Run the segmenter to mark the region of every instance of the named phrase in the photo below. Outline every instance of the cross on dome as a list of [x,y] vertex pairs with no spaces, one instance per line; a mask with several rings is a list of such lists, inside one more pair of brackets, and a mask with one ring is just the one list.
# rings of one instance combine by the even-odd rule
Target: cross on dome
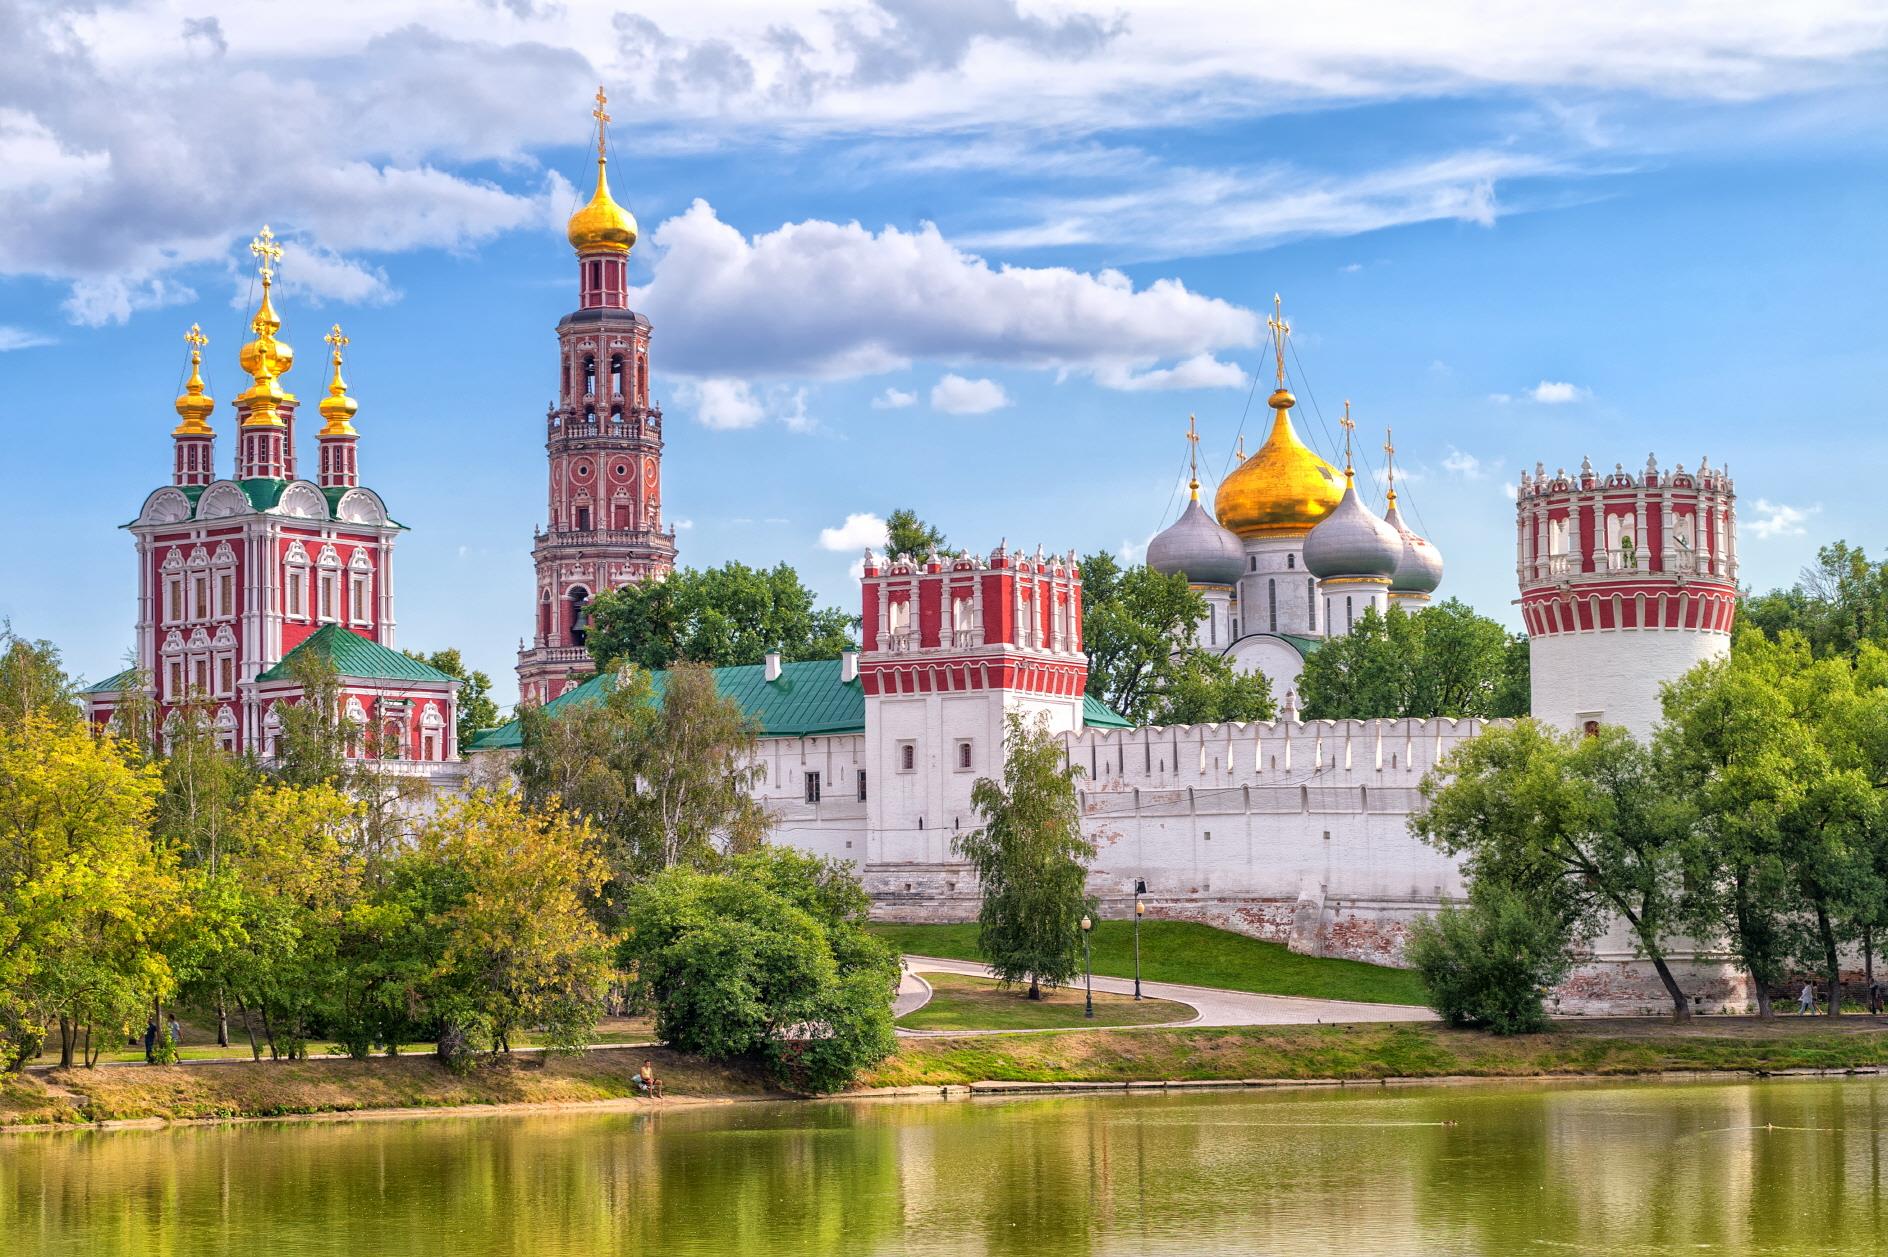
[[605,158],[605,149],[607,125],[612,119],[606,110],[607,98],[603,84],[599,84],[595,97],[597,107],[591,112],[598,123],[598,152],[600,160]]
[[1275,346],[1277,385],[1283,389],[1285,378],[1285,342],[1291,331],[1291,327],[1282,314],[1282,298],[1275,291],[1274,298],[1274,313],[1268,317],[1267,324],[1273,335]]
[[283,249],[276,241],[270,227],[265,223],[258,236],[251,240],[249,247],[250,252],[259,259],[259,277],[266,288],[272,281],[275,274],[270,263],[279,261],[283,255]]
[[1199,485],[1197,470],[1197,458],[1199,437],[1197,431],[1195,414],[1190,413],[1187,437],[1189,444],[1190,490],[1193,500],[1197,500]]

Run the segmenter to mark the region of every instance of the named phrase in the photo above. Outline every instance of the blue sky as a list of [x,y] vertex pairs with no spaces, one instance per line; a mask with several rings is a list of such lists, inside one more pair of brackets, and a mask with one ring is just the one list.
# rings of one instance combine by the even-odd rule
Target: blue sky
[[204,324],[211,392],[232,398],[250,281],[245,244],[265,220],[285,239],[283,333],[301,352],[289,387],[317,396],[322,332],[346,326],[364,475],[412,530],[399,549],[401,644],[460,647],[510,695],[512,652],[530,620],[530,533],[545,511],[540,422],[554,385],[554,323],[576,300],[562,220],[589,189],[590,93],[612,84],[612,185],[643,224],[632,275],[654,327],[654,390],[667,412],[667,504],[686,564],[791,562],[829,602],[854,606],[850,568],[875,516],[909,505],[961,544],[1137,551],[1180,505],[1186,414],[1198,414],[1210,487],[1240,431],[1263,435],[1263,317],[1278,290],[1294,325],[1300,432],[1327,452],[1346,396],[1373,466],[1393,424],[1411,513],[1446,556],[1444,589],[1513,624],[1511,483],[1531,464],[1728,462],[1737,481],[1746,583],[1787,584],[1819,544],[1842,537],[1879,551],[1888,240],[1888,21],[1874,5],[1589,4],[1560,15],[1448,0],[1422,7],[1353,0],[1312,7],[959,4],[769,5],[420,4],[394,0],[300,15],[278,6],[127,4],[68,11],[21,2],[0,9],[0,379],[5,380],[0,613],[94,679],[115,669],[131,638],[133,564],[122,523],[165,476],[187,326]]

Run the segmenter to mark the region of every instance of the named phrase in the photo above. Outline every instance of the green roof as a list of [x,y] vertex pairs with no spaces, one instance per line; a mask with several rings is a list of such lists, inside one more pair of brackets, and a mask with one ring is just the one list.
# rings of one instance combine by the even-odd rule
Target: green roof
[[1294,647],[1302,657],[1307,657],[1322,644],[1325,639],[1321,638],[1291,634],[1277,634]]
[[300,643],[279,662],[258,677],[258,682],[292,679],[291,661],[307,652],[327,658],[340,676],[376,680],[432,682],[454,682],[456,678],[413,658],[380,645],[338,624],[328,624]]
[[[840,660],[783,663],[779,680],[766,682],[764,664],[714,668],[717,694],[736,703],[758,726],[762,737],[822,736],[861,733],[864,729],[864,696],[860,681],[840,682]],[[543,710],[553,714],[570,705],[593,703],[616,687],[614,673],[594,676],[545,705]],[[522,745],[522,726],[517,720],[473,736],[465,750],[515,749]],[[1095,699],[1086,698],[1084,720],[1093,727],[1127,728],[1127,722]],[[659,699],[666,681],[665,670],[651,673],[653,695]]]
[[1120,729],[1132,727],[1130,722],[1100,701],[1089,695],[1084,695],[1084,726],[1092,728]]
[[256,511],[267,512],[279,501],[289,482],[281,479],[255,478],[237,482]]
[[90,694],[121,693],[137,675],[137,668],[129,668],[86,688],[84,692]]

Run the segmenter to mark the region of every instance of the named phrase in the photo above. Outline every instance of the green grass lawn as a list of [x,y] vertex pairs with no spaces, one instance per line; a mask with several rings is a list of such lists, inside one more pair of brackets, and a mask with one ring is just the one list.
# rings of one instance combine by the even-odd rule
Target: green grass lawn
[[1028,1000],[1026,986],[1004,989],[994,980],[944,972],[932,972],[921,975],[934,989],[931,1001],[898,1021],[899,1026],[920,1030],[995,1030],[1126,1026],[1185,1021],[1193,1016],[1191,1007],[1166,1000],[1144,999],[1136,1002],[1132,996],[1101,992],[1094,993],[1094,1019],[1086,1018],[1084,991],[1078,986],[1045,991],[1042,1000]]
[[[1280,945],[1191,922],[1143,921],[1141,974],[1144,979],[1260,993],[1383,1003],[1422,1005],[1427,997],[1419,976],[1413,971],[1338,959],[1321,959],[1297,955]],[[979,960],[975,923],[937,925],[881,923],[872,926],[872,931],[906,953],[954,959]],[[1099,921],[1092,939],[1094,973],[1119,977],[1133,977],[1133,925],[1129,921]]]

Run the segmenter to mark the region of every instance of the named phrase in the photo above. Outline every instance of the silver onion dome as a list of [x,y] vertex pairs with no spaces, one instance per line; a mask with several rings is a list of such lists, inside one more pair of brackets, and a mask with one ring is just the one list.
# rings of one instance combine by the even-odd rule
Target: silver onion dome
[[1430,594],[1439,586],[1443,572],[1443,561],[1439,551],[1434,545],[1408,528],[1392,495],[1384,520],[1400,534],[1403,540],[1401,555],[1391,578],[1391,592]]
[[1175,523],[1154,537],[1148,544],[1146,559],[1149,566],[1164,574],[1182,574],[1191,585],[1229,585],[1237,581],[1246,568],[1246,558],[1242,542],[1204,510],[1196,496]]
[[1304,540],[1303,555],[1306,568],[1319,579],[1343,577],[1391,577],[1397,568],[1404,546],[1402,534],[1363,504],[1353,482],[1347,484],[1342,500],[1331,514],[1313,528]]

